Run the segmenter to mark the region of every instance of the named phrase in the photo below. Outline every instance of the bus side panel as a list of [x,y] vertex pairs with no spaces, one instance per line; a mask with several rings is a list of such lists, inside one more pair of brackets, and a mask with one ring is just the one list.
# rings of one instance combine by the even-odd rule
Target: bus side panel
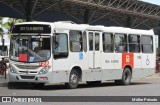
[[102,65],[103,75],[103,79],[101,80],[110,80],[117,79],[121,79],[122,72],[121,68],[114,69],[117,64],[118,63],[121,61],[115,60],[114,54],[115,55],[114,53],[102,53],[102,60],[101,58]]
[[143,78],[147,76],[149,76],[155,73],[155,69],[151,68],[149,69],[146,68],[142,69],[133,69],[133,71],[134,71],[132,75],[132,79],[138,79]]
[[139,78],[141,78],[151,75],[155,73],[155,58],[154,60],[155,55],[153,54],[142,54],[142,58],[141,62],[142,68],[140,72],[138,72]]
[[[133,73],[132,79],[133,77],[133,79],[137,79],[142,78],[147,76],[152,75],[155,73],[156,57],[156,49],[155,42],[155,38],[153,35],[153,53],[141,53],[141,56],[136,59],[135,57],[135,64],[140,65],[141,65],[141,69],[135,68],[134,67]],[[139,61],[140,58],[141,64]]]
[[132,78],[140,78],[141,76],[142,67],[141,63],[142,59],[142,53],[134,53],[134,67],[132,69]]
[[88,59],[85,53],[83,52],[77,53],[77,52],[75,53],[70,53],[68,57],[64,59],[65,58],[59,59],[57,59],[53,60],[53,65],[52,63],[53,69],[53,83],[57,83],[60,82],[64,83],[65,82],[69,82],[69,78],[70,72],[74,67],[79,67],[82,71],[82,80],[86,80],[87,76],[83,74],[86,74],[88,62],[87,61]]
[[122,59],[123,61],[122,57],[122,53],[115,53],[114,57],[115,55],[114,64],[114,72],[116,73],[115,78],[116,79],[121,79],[122,77],[123,70],[122,65]]

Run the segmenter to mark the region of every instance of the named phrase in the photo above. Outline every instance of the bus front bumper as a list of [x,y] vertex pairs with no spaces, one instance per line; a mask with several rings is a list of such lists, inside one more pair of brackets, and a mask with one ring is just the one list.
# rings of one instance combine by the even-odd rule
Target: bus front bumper
[[50,79],[48,75],[36,75],[22,74],[9,73],[8,76],[9,74],[9,82],[30,82],[43,83],[50,83]]

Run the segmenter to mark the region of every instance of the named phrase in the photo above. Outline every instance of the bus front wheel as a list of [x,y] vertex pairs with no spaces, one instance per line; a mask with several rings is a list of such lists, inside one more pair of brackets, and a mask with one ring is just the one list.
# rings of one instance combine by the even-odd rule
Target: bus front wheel
[[75,69],[73,69],[70,74],[69,78],[69,82],[65,84],[67,88],[73,89],[77,88],[79,80],[79,76],[77,70]]
[[130,69],[129,68],[125,68],[123,72],[122,79],[120,80],[115,80],[116,85],[117,84],[124,85],[129,85],[131,82],[132,74]]

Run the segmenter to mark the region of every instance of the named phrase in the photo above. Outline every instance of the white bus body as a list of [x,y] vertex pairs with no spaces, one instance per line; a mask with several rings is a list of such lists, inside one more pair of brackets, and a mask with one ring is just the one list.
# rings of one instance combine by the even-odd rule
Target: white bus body
[[[155,39],[154,34],[152,30],[140,30],[127,28],[117,27],[92,26],[84,24],[75,24],[67,22],[56,22],[52,23],[42,22],[27,22],[25,23],[17,24],[11,39],[10,62],[11,67],[9,73],[9,78],[10,82],[30,82],[42,84],[50,84],[65,83],[70,88],[76,88],[79,82],[95,83],[95,81],[98,82],[109,80],[115,80],[116,83],[121,83],[127,86],[130,82],[130,78],[135,79],[146,77],[155,73],[155,61],[156,56],[155,43]],[[34,52],[35,45],[30,43],[35,43],[37,41],[37,45],[42,46],[41,48],[45,51],[49,51],[51,55],[47,59],[29,54],[30,52]],[[28,54],[21,52],[22,46],[26,46],[28,50]],[[48,29],[42,25],[48,25],[50,29],[48,33],[46,30]],[[36,59],[42,59],[37,61]],[[19,50],[16,49],[19,47]],[[32,41],[36,40],[35,42]],[[48,49],[45,48],[48,47]]]

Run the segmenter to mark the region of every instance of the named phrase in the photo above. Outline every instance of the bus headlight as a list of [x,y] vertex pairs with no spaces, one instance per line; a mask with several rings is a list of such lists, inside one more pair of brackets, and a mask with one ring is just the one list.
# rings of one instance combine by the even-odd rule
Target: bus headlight
[[13,73],[17,73],[16,69],[14,67],[10,66],[10,72]]
[[40,70],[38,74],[46,74],[48,72],[49,68],[48,67],[44,67],[44,68]]

